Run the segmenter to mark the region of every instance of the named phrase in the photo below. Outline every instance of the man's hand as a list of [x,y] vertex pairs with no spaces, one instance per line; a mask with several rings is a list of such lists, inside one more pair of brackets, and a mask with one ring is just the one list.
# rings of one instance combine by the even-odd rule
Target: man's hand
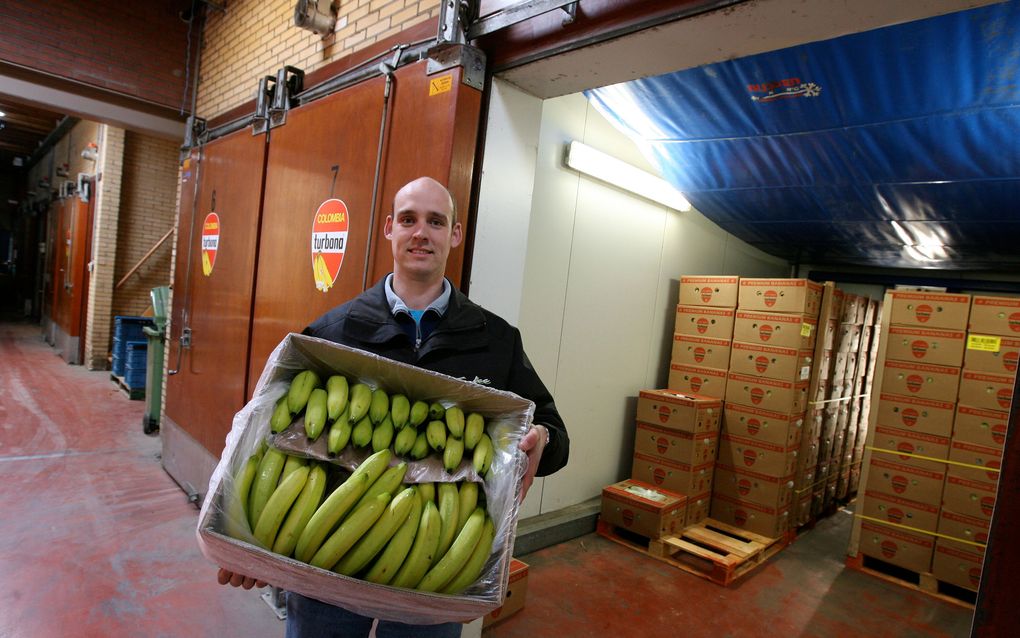
[[247,590],[254,586],[260,588],[267,586],[266,582],[239,574],[220,568],[217,577],[219,584],[224,585],[229,584],[235,587],[241,587]]
[[550,435],[548,429],[542,425],[532,424],[528,431],[519,443],[519,449],[525,452],[528,458],[528,469],[523,479],[520,502],[524,500],[529,489],[534,480],[543,452]]

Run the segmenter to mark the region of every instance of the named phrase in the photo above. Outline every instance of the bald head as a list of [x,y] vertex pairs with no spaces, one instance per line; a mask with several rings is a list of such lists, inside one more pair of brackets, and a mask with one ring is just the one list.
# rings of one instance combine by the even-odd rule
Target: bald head
[[449,214],[451,227],[457,223],[456,205],[451,193],[443,184],[431,177],[423,176],[411,181],[398,190],[394,198],[394,212],[399,206],[398,202],[405,200],[413,196],[424,196],[434,201],[441,192],[449,204],[447,210],[438,212],[443,212]]

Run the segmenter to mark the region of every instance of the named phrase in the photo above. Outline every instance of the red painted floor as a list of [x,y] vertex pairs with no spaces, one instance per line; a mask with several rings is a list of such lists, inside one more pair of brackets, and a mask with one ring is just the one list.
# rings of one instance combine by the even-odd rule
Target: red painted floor
[[[216,570],[198,551],[194,530],[198,512],[160,466],[160,440],[142,434],[143,401],[130,401],[109,379],[109,374],[66,365],[41,337],[38,326],[0,323],[0,532],[0,637],[9,638],[156,636],[242,636],[254,638],[283,636],[283,625],[256,593],[216,585]],[[525,610],[484,631],[485,638],[602,636],[613,637],[758,637],[762,636],[849,637],[967,636],[971,612],[844,568],[842,558],[849,536],[850,516],[843,512],[821,523],[735,587],[724,588],[591,534],[523,557],[531,565]]]

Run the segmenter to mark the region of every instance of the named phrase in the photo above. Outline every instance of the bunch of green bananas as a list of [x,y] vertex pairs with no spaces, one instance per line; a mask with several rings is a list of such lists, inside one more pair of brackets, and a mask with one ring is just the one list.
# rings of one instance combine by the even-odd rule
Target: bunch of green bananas
[[475,482],[403,484],[407,462],[388,467],[393,455],[387,447],[371,455],[327,495],[328,464],[305,460],[269,447],[253,454],[235,476],[236,497],[243,506],[256,541],[276,553],[293,557],[317,567],[376,583],[417,590],[455,594],[465,590],[478,579],[493,548],[496,528],[481,499],[479,485]]
[[320,376],[311,370],[304,370],[294,377],[287,392],[277,403],[270,421],[271,432],[278,433],[291,426],[296,416],[304,410],[304,431],[310,440],[317,440],[328,424],[327,447],[329,454],[336,455],[349,445],[361,448],[372,447],[373,453],[389,448],[397,455],[419,461],[431,453],[441,454],[445,469],[452,473],[459,468],[466,452],[470,452],[473,466],[480,476],[485,476],[493,462],[494,448],[483,415],[476,413],[467,414],[457,405],[446,408],[439,402],[412,401],[403,394],[390,395],[382,388],[373,388],[362,382],[351,383],[344,375],[335,374],[328,377],[323,389]]

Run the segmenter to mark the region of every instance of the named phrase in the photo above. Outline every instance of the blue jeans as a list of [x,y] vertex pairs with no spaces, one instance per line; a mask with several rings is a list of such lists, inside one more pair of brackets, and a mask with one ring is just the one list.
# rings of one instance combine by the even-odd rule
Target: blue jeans
[[[287,592],[287,603],[286,638],[331,638],[368,637],[373,623],[372,618],[359,615],[344,609],[293,593]],[[434,625],[413,625],[389,621],[380,621],[376,629],[376,638],[458,638],[462,631],[462,624],[457,622]]]

